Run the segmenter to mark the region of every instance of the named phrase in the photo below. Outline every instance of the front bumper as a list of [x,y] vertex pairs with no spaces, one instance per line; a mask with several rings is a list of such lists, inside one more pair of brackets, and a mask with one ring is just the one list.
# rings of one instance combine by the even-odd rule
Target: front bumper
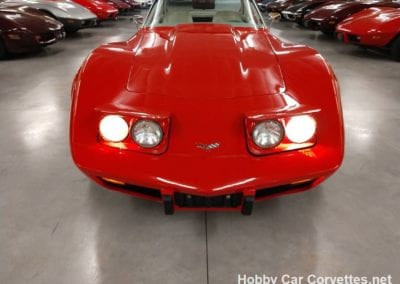
[[105,11],[97,11],[96,14],[99,20],[103,21],[108,20],[114,20],[116,19],[118,14],[118,10],[116,8],[115,10]]
[[167,214],[179,210],[226,210],[241,211],[246,215],[251,207],[249,203],[282,195],[307,190],[317,185],[333,173],[340,166],[342,154],[336,147],[331,149],[319,146],[303,150],[291,151],[259,157],[249,155],[212,157],[207,154],[203,156],[181,156],[167,153],[157,156],[130,151],[116,149],[97,144],[91,145],[71,144],[74,161],[83,172],[97,183],[107,188],[138,197],[163,203]]
[[336,23],[333,23],[333,20],[331,21],[316,19],[305,19],[304,22],[304,26],[307,28],[315,30],[319,30],[325,32],[334,32],[335,30]]
[[89,28],[95,26],[97,22],[97,18],[80,19],[60,18],[58,20],[63,23],[64,27],[67,32],[74,31],[76,31],[80,29]]
[[344,29],[337,29],[336,36],[341,42],[357,45],[363,46],[374,47],[383,49],[387,48],[389,44],[392,40],[394,36],[393,34],[379,33],[362,33],[358,34],[348,30]]
[[[55,43],[56,42],[65,38],[65,31],[62,29],[58,29],[60,30],[48,31],[36,34],[30,33],[18,33],[20,39],[12,39],[8,37],[7,33],[4,35],[6,47],[9,52],[14,53],[24,53],[37,50],[41,48]],[[11,32],[14,34],[16,32]]]
[[297,22],[301,20],[302,14],[300,13],[296,13],[288,11],[282,11],[282,14],[285,19],[289,21],[295,21]]

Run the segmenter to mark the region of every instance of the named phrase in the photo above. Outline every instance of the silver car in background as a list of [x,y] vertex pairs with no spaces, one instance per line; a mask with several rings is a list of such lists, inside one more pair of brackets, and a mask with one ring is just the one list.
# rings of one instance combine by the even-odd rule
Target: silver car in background
[[68,32],[75,32],[80,29],[96,25],[97,19],[96,15],[84,7],[74,2],[67,0],[6,0],[4,1],[0,0],[0,3],[9,4],[25,5],[42,11],[64,24],[64,29]]

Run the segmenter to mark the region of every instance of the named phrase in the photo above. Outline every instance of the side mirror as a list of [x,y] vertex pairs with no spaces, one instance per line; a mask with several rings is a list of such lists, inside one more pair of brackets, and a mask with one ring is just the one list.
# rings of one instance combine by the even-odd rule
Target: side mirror
[[281,19],[281,14],[276,12],[270,12],[272,13],[268,13],[268,16],[269,20],[273,22],[278,21]]
[[268,13],[265,19],[269,24],[268,23],[268,28],[271,28],[272,24],[275,22],[279,21],[281,18],[281,14],[276,12],[270,12],[272,13]]
[[135,22],[137,28],[139,29],[139,27],[143,24],[144,20],[144,17],[141,15],[134,15],[131,19],[131,21]]

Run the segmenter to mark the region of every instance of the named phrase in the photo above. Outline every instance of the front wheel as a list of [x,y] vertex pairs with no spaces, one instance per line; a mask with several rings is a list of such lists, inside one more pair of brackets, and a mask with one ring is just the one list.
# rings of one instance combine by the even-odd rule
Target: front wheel
[[324,30],[321,30],[322,33],[327,36],[333,36],[334,32],[333,31],[322,29]]
[[394,60],[399,61],[400,61],[400,35],[392,42],[390,50],[391,56]]

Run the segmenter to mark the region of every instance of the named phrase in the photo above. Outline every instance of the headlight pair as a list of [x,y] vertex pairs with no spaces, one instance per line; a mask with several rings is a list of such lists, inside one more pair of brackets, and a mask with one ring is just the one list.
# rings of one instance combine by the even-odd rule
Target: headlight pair
[[[163,132],[159,124],[151,120],[145,119],[141,119],[136,121],[132,127],[131,134],[132,137],[135,142],[142,147],[147,148],[151,148],[155,147],[161,143],[163,136]],[[107,115],[101,119],[99,126],[99,131],[102,138],[106,141],[115,143],[120,142],[126,139],[129,134],[129,125],[127,121],[120,116],[116,115]]]
[[251,130],[251,139],[255,145],[264,150],[271,149],[281,144],[288,145],[287,149],[292,149],[302,147],[297,144],[303,144],[311,141],[315,135],[317,127],[315,119],[310,115],[300,115],[298,116],[294,116],[284,119],[272,119],[256,122],[254,126]]

